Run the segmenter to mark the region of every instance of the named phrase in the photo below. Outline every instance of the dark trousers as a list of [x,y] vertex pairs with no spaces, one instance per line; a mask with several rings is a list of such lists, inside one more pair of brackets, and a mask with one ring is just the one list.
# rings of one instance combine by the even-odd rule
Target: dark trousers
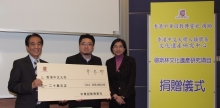
[[115,99],[111,99],[109,104],[109,108],[135,108],[135,95],[131,95],[130,97],[124,100],[125,102],[125,104],[120,105],[117,103]]
[[49,108],[49,103],[45,102],[41,102],[40,104],[36,105],[36,108]]
[[101,108],[101,100],[84,100],[80,102],[74,101],[69,101],[69,108],[82,107],[88,107],[97,108]]

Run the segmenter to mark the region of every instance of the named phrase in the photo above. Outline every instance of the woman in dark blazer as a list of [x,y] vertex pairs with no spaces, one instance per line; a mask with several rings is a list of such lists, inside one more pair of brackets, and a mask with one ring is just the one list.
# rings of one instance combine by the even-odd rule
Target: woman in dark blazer
[[114,55],[114,57],[107,60],[106,63],[108,74],[109,83],[112,99],[111,99],[109,104],[109,108],[135,108],[135,90],[136,70],[136,63],[134,58],[129,56],[127,56],[127,47],[125,41],[121,39],[115,39],[112,43],[110,49],[111,51]]

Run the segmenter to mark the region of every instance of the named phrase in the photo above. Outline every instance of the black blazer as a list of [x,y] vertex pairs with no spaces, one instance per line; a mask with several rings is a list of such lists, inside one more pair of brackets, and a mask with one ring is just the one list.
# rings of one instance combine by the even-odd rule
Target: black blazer
[[79,52],[78,54],[68,57],[67,56],[66,63],[67,64],[78,64],[93,65],[102,65],[101,59],[99,57],[92,55],[91,54],[91,58],[89,62],[87,64],[87,62],[82,56]]
[[[17,96],[15,106],[15,108],[35,108],[37,103],[37,93],[36,88],[34,89],[32,89],[32,83],[36,78],[35,71],[33,67],[32,63],[29,56],[26,56],[26,57],[16,60],[13,62],[13,66],[11,71],[9,80],[8,85],[8,87],[9,91],[15,93]],[[49,108],[49,104],[47,102],[43,102],[40,104],[44,104],[45,108]],[[41,63],[47,63],[46,61],[40,60]]]
[[111,58],[108,60],[106,62],[107,69],[108,73],[108,77],[109,83],[111,94],[112,95],[116,94],[120,96],[124,96],[126,98],[124,99],[129,98],[130,95],[135,95],[135,90],[136,72],[136,63],[134,58],[129,56],[124,55],[122,62],[118,70],[120,71],[116,72],[116,62],[115,57]]

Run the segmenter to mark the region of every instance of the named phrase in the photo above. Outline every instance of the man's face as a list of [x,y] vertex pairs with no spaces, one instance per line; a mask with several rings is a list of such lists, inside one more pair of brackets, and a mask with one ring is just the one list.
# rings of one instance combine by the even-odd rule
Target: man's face
[[31,37],[29,40],[29,44],[28,42],[29,46],[26,46],[26,49],[27,51],[33,58],[38,59],[42,52],[42,48],[43,46],[40,38],[38,37]]
[[94,46],[92,40],[88,38],[83,38],[85,39],[81,39],[83,40],[81,41],[79,46],[79,50],[82,55],[89,55],[93,52],[94,48]]

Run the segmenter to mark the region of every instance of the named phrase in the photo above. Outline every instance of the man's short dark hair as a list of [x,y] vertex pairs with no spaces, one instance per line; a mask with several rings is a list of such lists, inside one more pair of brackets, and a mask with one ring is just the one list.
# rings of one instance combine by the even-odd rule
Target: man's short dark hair
[[89,34],[84,34],[80,36],[79,41],[79,46],[80,44],[82,40],[82,39],[87,38],[92,40],[93,44],[94,47],[95,43],[95,40],[93,36]]
[[31,33],[33,34],[28,35],[25,40],[25,45],[28,46],[29,46],[29,41],[31,37],[37,37],[41,39],[41,43],[43,46],[43,39],[40,35],[36,33]]
[[114,53],[113,52],[113,48],[115,44],[115,43],[120,42],[121,42],[123,46],[125,49],[124,53],[122,54],[127,55],[127,48],[126,43],[123,39],[117,38],[119,39],[115,39],[112,43],[110,49],[113,55]]

